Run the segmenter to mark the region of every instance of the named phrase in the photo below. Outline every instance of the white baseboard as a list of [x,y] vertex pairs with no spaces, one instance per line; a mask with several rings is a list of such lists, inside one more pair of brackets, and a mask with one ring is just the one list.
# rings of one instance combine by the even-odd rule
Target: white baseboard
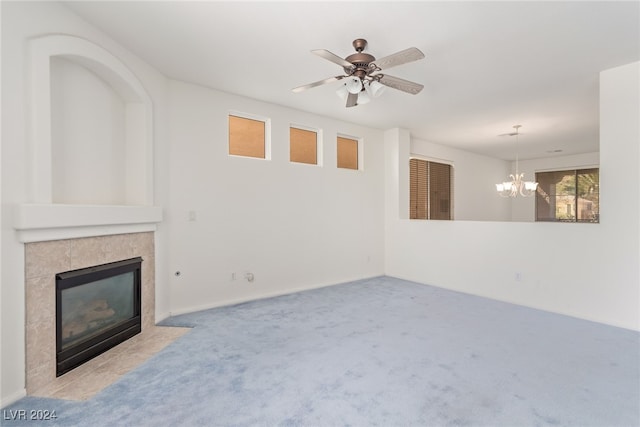
[[172,313],[168,312],[163,312],[165,313],[156,313],[155,318],[155,323],[156,325],[162,321],[170,317]]
[[640,321],[637,325],[613,321],[609,319],[603,319],[578,313],[571,312],[567,310],[560,310],[536,304],[524,303],[521,301],[510,298],[499,298],[494,295],[477,292],[472,292],[465,289],[461,289],[422,282],[417,279],[400,275],[389,275],[389,277],[393,277],[398,279],[405,280],[419,284],[430,286],[450,291],[506,303],[518,306],[550,313],[605,325],[630,330],[636,332],[640,332]]
[[247,302],[287,295],[305,291],[338,285],[355,281],[370,279],[376,277],[381,277],[379,274],[374,276],[361,278],[355,278],[351,280],[347,280],[337,283],[333,282],[329,283],[323,283],[307,286],[272,292],[268,292],[258,295],[253,295],[249,297],[244,297],[213,302],[214,303],[184,308],[173,310],[169,313],[169,317],[201,311],[219,307],[230,306]]
[[7,396],[2,396],[0,399],[0,408],[4,408],[16,402],[24,397],[26,397],[26,389],[22,389],[22,390],[15,392],[14,393]]

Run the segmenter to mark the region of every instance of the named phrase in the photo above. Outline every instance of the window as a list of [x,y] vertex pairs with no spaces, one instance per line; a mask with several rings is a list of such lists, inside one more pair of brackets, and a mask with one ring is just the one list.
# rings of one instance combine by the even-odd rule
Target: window
[[581,222],[599,223],[599,168],[544,172],[535,173],[538,186],[536,196],[536,221]]
[[317,147],[318,134],[314,131],[301,129],[293,127],[290,127],[290,161],[292,162],[312,164],[318,164]]
[[340,168],[352,169],[357,170],[358,168],[358,140],[352,138],[342,137],[338,136],[337,141],[337,167]]
[[451,165],[418,159],[412,158],[410,161],[410,219],[452,220],[452,214],[451,203],[452,197],[452,169]]
[[229,154],[240,156],[260,158],[266,158],[265,142],[266,140],[266,125],[265,121],[257,120],[239,116],[229,115]]

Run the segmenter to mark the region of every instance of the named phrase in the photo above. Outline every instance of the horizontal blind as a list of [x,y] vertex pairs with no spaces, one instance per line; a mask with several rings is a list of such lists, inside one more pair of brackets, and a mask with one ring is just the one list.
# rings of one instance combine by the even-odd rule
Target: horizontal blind
[[450,207],[451,193],[451,165],[433,162],[429,162],[429,219],[436,220],[447,220],[451,219],[451,211]]
[[427,219],[427,202],[428,162],[417,159],[410,159],[410,219]]

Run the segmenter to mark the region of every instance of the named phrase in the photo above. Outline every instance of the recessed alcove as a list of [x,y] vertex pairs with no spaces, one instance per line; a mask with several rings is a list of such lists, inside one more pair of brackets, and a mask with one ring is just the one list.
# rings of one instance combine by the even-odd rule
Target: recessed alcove
[[126,141],[126,128],[135,124],[126,122],[126,102],[115,89],[98,75],[86,67],[70,59],[57,56],[51,58],[50,66],[51,84],[51,108],[52,204],[75,204],[124,205],[145,202],[141,194],[131,194],[127,197],[127,179],[130,175],[126,171],[127,142],[135,145],[136,141]]
[[135,75],[116,57],[98,45],[78,37],[63,35],[49,35],[30,41],[31,65],[30,91],[33,100],[31,115],[31,203],[136,205],[151,205],[153,201],[152,170],[152,103],[146,91]]
[[25,204],[17,206],[14,223],[22,242],[105,235],[127,232],[152,231],[161,219],[161,209],[153,205],[153,112],[151,98],[138,79],[121,60],[99,45],[75,36],[55,34],[35,38],[29,42],[30,60],[29,94],[31,98],[28,174],[29,197]]

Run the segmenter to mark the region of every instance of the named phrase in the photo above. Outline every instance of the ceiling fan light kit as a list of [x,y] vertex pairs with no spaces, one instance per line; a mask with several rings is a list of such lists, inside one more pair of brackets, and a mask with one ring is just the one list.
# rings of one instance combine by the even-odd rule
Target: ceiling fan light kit
[[358,94],[363,88],[363,84],[361,79],[356,77],[350,77],[345,84],[346,87],[348,92],[354,94]]
[[378,82],[378,81],[375,80],[368,84],[369,91],[371,92],[371,93],[373,97],[377,97],[381,95],[385,90],[385,86]]
[[361,92],[358,96],[357,105],[362,105],[367,103],[370,102],[371,98],[370,91],[367,89],[368,85],[365,85],[365,86]]
[[355,39],[352,44],[356,52],[344,58],[340,57],[325,49],[312,50],[311,52],[342,67],[345,74],[337,76],[294,88],[292,91],[296,93],[315,87],[343,79],[347,79],[336,92],[339,97],[346,100],[346,108],[367,103],[373,98],[379,97],[384,91],[384,87],[390,87],[411,94],[417,94],[423,89],[423,85],[384,74],[378,72],[385,69],[422,59],[426,56],[418,49],[412,47],[377,60],[373,55],[363,52],[368,43],[365,39]]
[[346,86],[346,84],[341,84],[336,93],[341,99],[346,100],[349,94],[349,92]]

